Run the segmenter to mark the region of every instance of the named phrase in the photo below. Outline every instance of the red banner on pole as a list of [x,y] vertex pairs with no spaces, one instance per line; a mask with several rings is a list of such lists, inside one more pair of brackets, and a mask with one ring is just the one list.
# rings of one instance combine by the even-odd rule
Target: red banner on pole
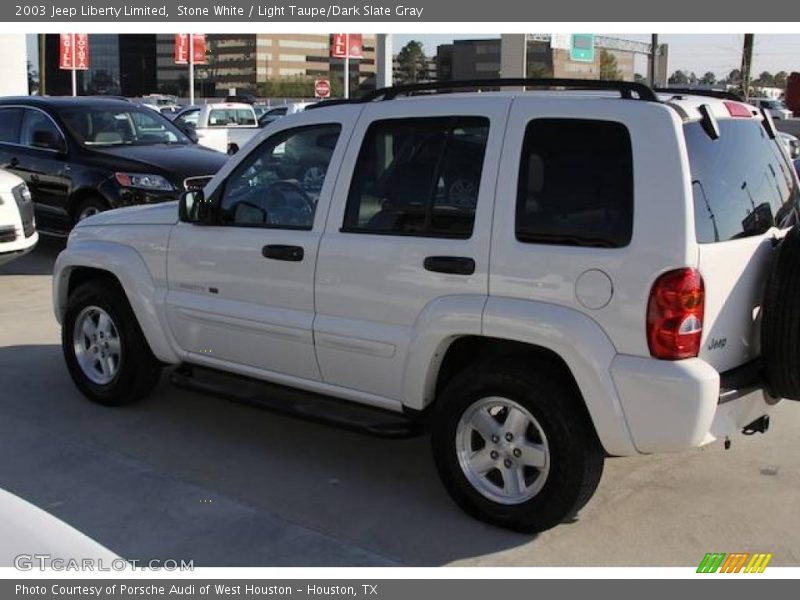
[[79,70],[88,70],[89,66],[89,43],[88,34],[75,34],[74,37],[75,44],[74,53],[74,69]]
[[[190,39],[189,34],[175,34],[175,44],[174,59],[176,64],[188,64],[190,51]],[[193,59],[193,64],[207,64],[206,52],[207,48],[205,34],[191,34],[192,39]]]
[[176,64],[188,64],[189,50],[189,36],[186,34],[175,34],[175,38],[174,59]]
[[207,64],[206,51],[206,38],[205,34],[192,34],[193,38],[193,62],[196,64]]
[[330,56],[334,58],[344,58],[348,56],[354,59],[359,59],[363,58],[363,38],[362,34],[332,34],[330,45]]
[[89,47],[88,34],[60,34],[59,65],[59,69],[76,70],[88,70],[89,66]]
[[60,34],[60,45],[59,54],[60,58],[59,65],[60,69],[74,69],[74,53],[73,34]]

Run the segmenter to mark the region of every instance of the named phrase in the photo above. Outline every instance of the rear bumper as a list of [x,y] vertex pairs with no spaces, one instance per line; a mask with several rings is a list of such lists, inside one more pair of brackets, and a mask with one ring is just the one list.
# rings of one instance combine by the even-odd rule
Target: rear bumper
[[637,450],[642,453],[675,452],[703,445],[735,434],[761,416],[768,414],[779,401],[764,391],[757,364],[747,365],[721,375],[705,361],[696,358],[672,362],[622,355],[618,355],[611,364],[612,376],[633,442]]

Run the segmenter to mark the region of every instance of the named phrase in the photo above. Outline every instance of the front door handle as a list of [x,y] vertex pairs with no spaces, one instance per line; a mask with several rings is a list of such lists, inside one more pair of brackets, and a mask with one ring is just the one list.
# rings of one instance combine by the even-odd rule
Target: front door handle
[[474,259],[467,257],[443,256],[431,256],[424,259],[424,268],[429,271],[452,274],[463,275],[472,275],[475,271],[476,266]]
[[266,258],[277,260],[296,262],[302,261],[304,256],[304,249],[299,246],[274,244],[264,246],[262,250],[262,255]]

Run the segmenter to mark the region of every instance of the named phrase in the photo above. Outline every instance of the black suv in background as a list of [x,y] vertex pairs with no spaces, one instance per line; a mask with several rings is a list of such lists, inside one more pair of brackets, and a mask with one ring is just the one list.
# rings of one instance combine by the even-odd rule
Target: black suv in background
[[44,232],[67,233],[77,221],[110,208],[175,200],[183,189],[201,187],[228,160],[226,155],[195,144],[166,118],[151,109],[118,99],[97,98],[18,97],[0,99],[0,167],[16,174],[26,181],[34,201],[38,229]]

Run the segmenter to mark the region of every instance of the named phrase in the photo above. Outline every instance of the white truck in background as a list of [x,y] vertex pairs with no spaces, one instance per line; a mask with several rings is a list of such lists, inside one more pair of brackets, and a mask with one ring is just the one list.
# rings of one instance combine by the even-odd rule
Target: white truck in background
[[251,104],[241,103],[217,103],[188,107],[175,117],[174,123],[188,132],[194,132],[199,144],[227,154],[234,154],[250,140],[259,130],[258,120],[254,109]]

